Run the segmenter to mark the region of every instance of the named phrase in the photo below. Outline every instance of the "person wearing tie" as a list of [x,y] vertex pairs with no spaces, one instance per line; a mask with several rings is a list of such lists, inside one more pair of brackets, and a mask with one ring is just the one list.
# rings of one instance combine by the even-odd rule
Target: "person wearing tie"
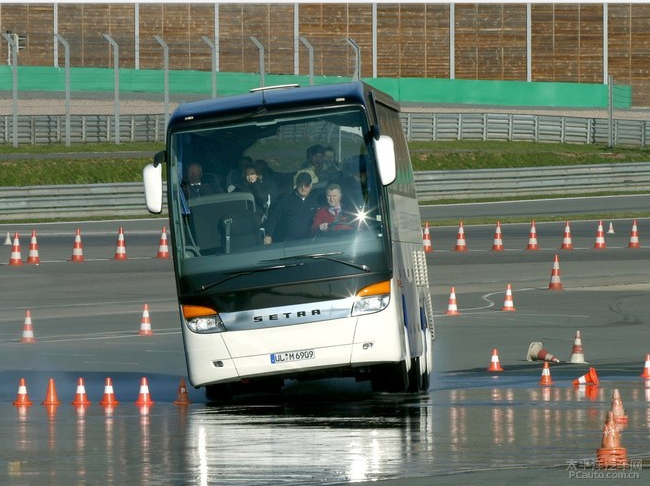
[[188,167],[186,173],[186,179],[182,185],[186,198],[191,199],[210,194],[214,194],[220,192],[214,184],[203,180],[203,169],[199,163],[191,163]]
[[326,192],[327,206],[319,208],[315,214],[311,229],[313,234],[323,232],[345,230],[351,230],[350,221],[350,217],[341,206],[342,192],[340,185],[335,183],[327,185]]

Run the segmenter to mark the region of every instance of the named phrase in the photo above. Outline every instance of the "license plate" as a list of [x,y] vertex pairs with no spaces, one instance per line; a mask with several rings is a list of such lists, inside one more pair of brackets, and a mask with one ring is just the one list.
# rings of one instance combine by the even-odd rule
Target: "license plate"
[[289,362],[305,360],[314,359],[315,357],[315,352],[312,348],[307,350],[303,350],[287,352],[277,353],[272,353],[270,356],[271,364],[275,364]]

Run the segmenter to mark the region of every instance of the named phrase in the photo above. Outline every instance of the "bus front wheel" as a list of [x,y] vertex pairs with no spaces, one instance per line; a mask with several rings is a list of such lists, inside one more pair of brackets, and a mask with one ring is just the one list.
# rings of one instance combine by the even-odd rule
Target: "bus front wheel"
[[409,380],[406,361],[401,362],[374,366],[371,370],[371,386],[373,391],[378,392],[385,392],[398,393],[406,391],[408,388]]

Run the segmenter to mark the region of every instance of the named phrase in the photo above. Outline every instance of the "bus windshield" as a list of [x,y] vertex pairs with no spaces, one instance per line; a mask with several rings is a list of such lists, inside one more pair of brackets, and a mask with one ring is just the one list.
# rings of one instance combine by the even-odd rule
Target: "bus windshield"
[[248,289],[358,276],[387,272],[390,266],[381,194],[382,188],[376,172],[364,107],[353,106],[268,113],[261,112],[223,119],[213,119],[172,133],[168,145],[170,216],[175,230],[174,252],[180,295],[224,293]]

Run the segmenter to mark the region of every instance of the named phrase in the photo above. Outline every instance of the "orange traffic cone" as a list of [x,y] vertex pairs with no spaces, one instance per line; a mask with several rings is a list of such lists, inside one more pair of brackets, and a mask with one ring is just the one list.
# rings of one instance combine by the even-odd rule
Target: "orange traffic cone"
[[99,402],[101,406],[107,407],[112,406],[120,404],[119,403],[115,396],[111,378],[107,377],[105,381],[104,394],[102,400]]
[[462,251],[467,251],[467,249],[464,232],[463,222],[461,221],[459,225],[459,226],[456,245],[455,247],[455,251],[464,252]]
[[142,336],[149,336],[153,335],[150,318],[148,304],[144,304],[142,316],[140,329],[138,334]]
[[80,229],[77,228],[73,246],[72,256],[70,261],[75,262],[84,262],[83,248],[81,240],[81,236]]
[[31,317],[31,312],[27,309],[26,316],[24,322],[24,326],[21,341],[21,343],[35,343],[36,341],[34,335],[32,322]]
[[494,251],[503,251],[504,249],[502,238],[502,234],[501,230],[500,223],[501,222],[497,221],[497,225],[495,230],[495,234],[492,249]]
[[606,247],[603,225],[601,220],[598,224],[596,241],[594,247],[592,248],[597,249],[605,249]]
[[568,221],[566,221],[562,245],[561,244],[561,249],[567,250],[571,250],[573,248],[572,245],[572,239],[571,234],[570,225]]
[[428,222],[425,222],[425,227],[423,233],[423,248],[425,252],[431,252],[432,250],[432,244],[430,234],[429,226]]
[[87,397],[83,378],[79,377],[78,379],[76,392],[75,397],[71,404],[75,406],[87,406],[91,404]]
[[637,222],[635,219],[633,222],[628,248],[638,248],[640,247],[639,242],[639,238],[637,226]]
[[495,347],[492,351],[491,361],[490,365],[487,369],[487,371],[492,372],[499,372],[503,371],[503,368],[501,367],[499,359],[498,352],[496,348]]
[[457,304],[455,292],[455,288],[451,287],[449,299],[448,308],[446,312],[447,315],[459,315],[460,313],[458,309]]
[[502,309],[502,311],[508,311],[513,312],[516,310],[514,306],[513,297],[511,286],[512,285],[508,283],[504,302]]
[[644,369],[641,375],[640,376],[645,379],[650,379],[650,354],[647,354],[645,360]]
[[559,363],[561,361],[556,357],[543,348],[543,344],[540,342],[532,342],[529,346],[527,357],[527,361],[535,361],[539,360],[544,361]]
[[139,395],[137,401],[134,403],[139,406],[146,406],[153,405],[154,403],[150,396],[147,378],[143,377],[141,380]]
[[14,238],[10,257],[9,266],[20,266],[23,264],[19,239],[19,235],[16,231]]
[[622,425],[627,424],[628,418],[625,414],[625,412],[619,390],[614,388],[612,395],[612,399],[611,410],[613,414],[616,423]]
[[166,231],[165,226],[163,226],[161,235],[159,243],[159,247],[158,252],[156,258],[169,258],[170,257]]
[[21,378],[19,382],[17,397],[13,404],[13,405],[18,406],[31,406],[32,402],[29,397],[27,391],[25,378]]
[[177,405],[188,405],[192,402],[190,402],[186,385],[184,377],[181,377],[177,395],[176,399],[173,403]]
[[532,221],[530,230],[529,235],[529,241],[526,249],[529,250],[539,250],[538,246],[536,229],[534,220]]
[[119,230],[117,243],[116,250],[114,257],[115,260],[126,260],[127,257],[124,232],[123,227],[120,227]]
[[29,249],[28,258],[26,262],[30,264],[40,264],[40,260],[36,235],[36,231],[33,229],[31,236],[30,244]]
[[550,282],[548,288],[551,290],[562,290],[563,288],[561,281],[561,275],[558,255],[555,255]]
[[568,363],[578,363],[585,364],[586,362],[584,358],[584,354],[581,339],[581,335],[578,329],[575,336],[571,354]]
[[627,467],[627,453],[626,448],[621,447],[619,434],[613,412],[609,411],[603,428],[601,447],[596,450],[596,468],[601,469],[623,468]]
[[578,385],[583,384],[590,385],[594,385],[599,386],[599,380],[596,371],[593,367],[590,367],[588,372],[582,376],[578,378],[573,381],[573,385]]
[[44,405],[58,405],[61,403],[58,399],[56,391],[55,382],[53,378],[50,378],[49,381],[46,393],[46,397],[42,403]]
[[552,380],[550,372],[550,368],[549,363],[545,360],[543,367],[540,382],[539,380],[539,385],[547,386],[551,386],[555,383]]

